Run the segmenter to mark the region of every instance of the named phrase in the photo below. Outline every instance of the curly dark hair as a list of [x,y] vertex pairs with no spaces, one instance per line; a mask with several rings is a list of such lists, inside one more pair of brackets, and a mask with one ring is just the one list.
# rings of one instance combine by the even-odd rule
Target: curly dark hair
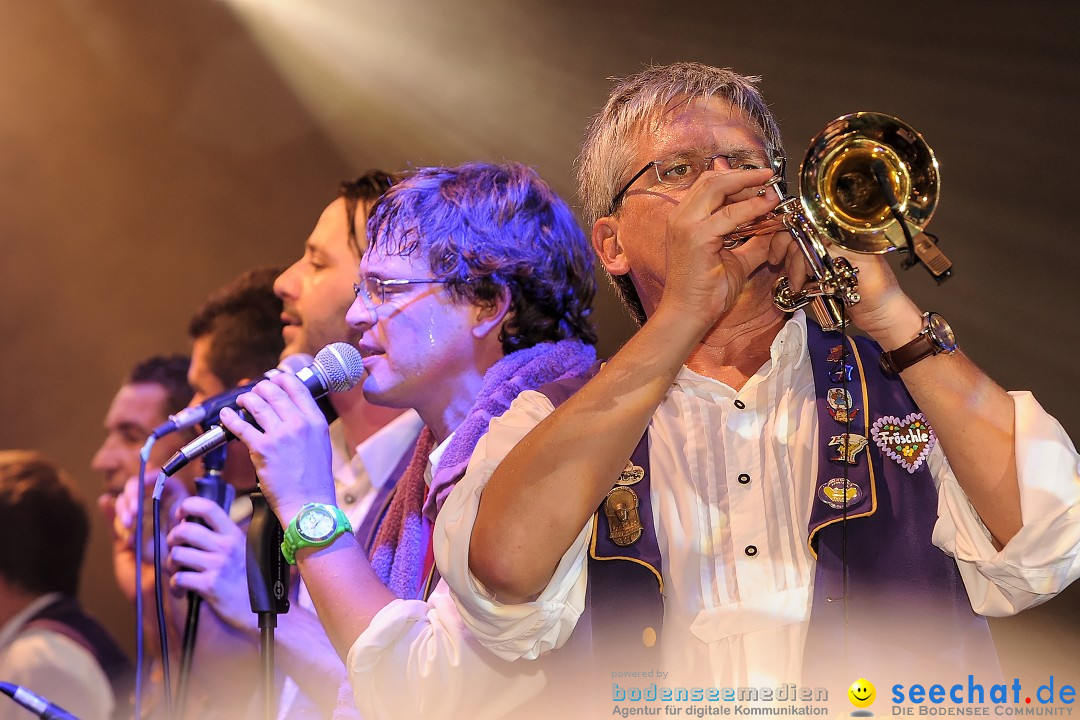
[[496,302],[505,288],[510,298],[510,309],[499,337],[505,355],[537,344],[573,338],[592,345],[598,341],[589,316],[596,289],[592,250],[567,204],[529,167],[514,163],[499,165],[468,163],[452,168],[421,168],[396,184],[373,206],[367,230],[373,246],[386,255],[411,256],[420,251],[427,257],[433,276],[444,282],[452,297],[482,306]]
[[255,378],[276,365],[284,346],[281,316],[283,304],[273,291],[274,280],[282,273],[280,268],[262,267],[245,272],[227,285],[212,293],[193,316],[189,325],[189,335],[194,340],[208,335],[212,336],[208,360],[210,370],[227,387],[233,387],[246,378]]

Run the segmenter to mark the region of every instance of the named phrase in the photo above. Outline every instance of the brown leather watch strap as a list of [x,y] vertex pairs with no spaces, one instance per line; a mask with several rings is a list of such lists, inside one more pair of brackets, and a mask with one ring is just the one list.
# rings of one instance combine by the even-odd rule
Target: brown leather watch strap
[[902,346],[891,351],[884,351],[881,356],[880,363],[883,370],[888,373],[898,374],[926,357],[935,354],[936,347],[925,329],[911,341]]

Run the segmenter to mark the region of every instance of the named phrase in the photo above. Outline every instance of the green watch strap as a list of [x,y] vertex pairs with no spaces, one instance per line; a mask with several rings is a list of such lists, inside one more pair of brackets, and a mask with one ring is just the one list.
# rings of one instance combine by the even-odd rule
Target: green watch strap
[[[304,505],[285,529],[281,547],[282,555],[291,566],[296,564],[295,554],[299,549],[307,547],[322,547],[330,544],[345,533],[353,531],[349,519],[339,507],[333,505],[312,502]],[[301,530],[299,523],[302,519],[306,521],[314,521],[333,522],[327,532],[317,537],[312,537]]]

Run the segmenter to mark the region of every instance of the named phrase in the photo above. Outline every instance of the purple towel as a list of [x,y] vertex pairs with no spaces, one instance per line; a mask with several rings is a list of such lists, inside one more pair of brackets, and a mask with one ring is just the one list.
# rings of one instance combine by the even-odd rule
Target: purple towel
[[399,598],[414,599],[419,597],[423,580],[423,565],[430,537],[431,524],[422,513],[426,486],[425,473],[429,456],[434,446],[434,439],[430,430],[425,426],[418,438],[411,461],[398,483],[387,511],[377,530],[371,554],[371,566],[383,583]]
[[554,343],[542,343],[513,353],[501,359],[486,372],[481,390],[471,410],[457,429],[438,466],[423,511],[432,524],[450,491],[464,473],[476,444],[487,431],[491,419],[502,415],[521,392],[538,389],[549,383],[585,375],[596,360],[595,347],[576,340],[564,340]]

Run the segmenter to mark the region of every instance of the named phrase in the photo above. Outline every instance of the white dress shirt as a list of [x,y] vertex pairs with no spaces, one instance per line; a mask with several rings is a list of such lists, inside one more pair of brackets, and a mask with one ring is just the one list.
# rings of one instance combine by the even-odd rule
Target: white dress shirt
[[[818,427],[812,371],[806,347],[806,319],[800,311],[776,336],[770,358],[741,391],[683,368],[649,424],[652,507],[663,563],[665,611],[661,666],[680,677],[712,684],[770,686],[798,680],[813,593],[815,561],[807,547],[807,529],[817,481]],[[1028,393],[1016,393],[1016,450],[1024,528],[998,553],[937,446],[927,460],[939,489],[933,543],[955,558],[975,612],[1005,616],[1050,598],[1080,574],[1080,480],[1076,450],[1060,426]],[[582,531],[562,559],[546,589],[532,603],[502,605],[470,573],[467,552],[481,492],[496,467],[516,443],[554,410],[550,401],[538,392],[525,392],[490,427],[475,449],[467,472],[443,507],[435,532],[435,559],[455,595],[463,621],[486,647],[505,659],[535,658],[566,643],[584,607],[591,522]],[[736,480],[741,473],[751,476],[748,484]],[[751,544],[758,549],[751,557],[744,549]]]
[[[9,620],[0,630],[0,679],[23,687],[85,720],[108,720],[113,711],[115,699],[107,676],[93,655],[78,642],[58,632],[43,628],[24,628],[25,623],[39,611],[61,597],[57,592],[36,599]],[[27,710],[6,698],[0,705],[0,720],[20,720],[30,716]]]
[[[546,685],[545,677],[538,663],[506,663],[487,651],[468,631],[461,620],[445,582],[439,581],[427,601],[413,600],[395,600],[378,612],[350,649],[346,663],[357,706],[365,720],[381,720],[423,718],[429,720],[468,718],[472,720],[494,720],[502,717],[539,693]],[[452,438],[453,434],[431,451],[424,479],[430,485],[433,471]]]
[[343,425],[339,420],[330,425],[332,473],[334,477],[337,504],[346,514],[355,529],[363,521],[377,493],[386,483],[404,455],[411,453],[423,425],[422,421],[415,411],[409,410],[397,417],[353,449],[348,448]]

